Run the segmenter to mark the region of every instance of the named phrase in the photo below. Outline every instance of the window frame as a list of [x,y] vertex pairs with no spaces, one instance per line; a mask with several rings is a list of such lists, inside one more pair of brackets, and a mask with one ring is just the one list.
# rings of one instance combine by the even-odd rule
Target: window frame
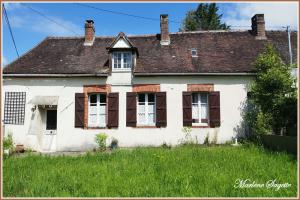
[[[157,102],[156,101],[156,97],[155,93],[147,92],[140,92],[142,93],[137,93],[137,105],[136,113],[137,119],[136,117],[137,126],[156,126],[156,106]],[[143,94],[145,95],[145,113],[144,111],[145,117],[145,123],[141,123],[139,117],[139,95],[140,95]],[[153,114],[154,114],[153,118],[153,122],[149,123],[149,94],[153,94],[154,98],[154,110]]]
[[[192,95],[192,103],[191,101],[192,109],[192,121],[194,120],[193,115],[193,105],[196,103],[193,103],[193,95],[196,95],[197,93],[198,102],[197,100],[198,112],[198,118],[199,122],[192,122],[192,126],[208,126],[209,124],[210,117],[209,114],[209,93],[207,92],[193,92]],[[206,105],[207,118],[207,122],[201,122],[202,116],[202,106],[203,104]],[[201,102],[201,95],[206,95],[206,97],[207,101],[205,103]]]
[[[130,51],[116,51],[112,52],[112,71],[131,71],[134,62],[133,61],[133,53]],[[119,53],[121,54],[121,67],[119,68],[115,68],[114,63],[115,65],[115,60],[114,58],[115,54],[116,54]],[[129,59],[131,63],[130,67],[128,68],[129,67],[125,68],[124,65],[124,54],[127,54],[125,53],[129,53],[130,57],[130,59]]]
[[[95,128],[99,127],[100,128],[105,128],[107,125],[107,119],[108,113],[107,108],[108,102],[108,95],[105,93],[89,93],[88,96],[88,127]],[[91,109],[91,104],[90,99],[92,95],[96,95],[97,99],[96,104],[96,124],[91,123],[90,113]],[[101,123],[99,115],[100,115],[100,110],[101,104],[104,105],[105,105],[104,124],[103,122]],[[101,95],[105,95],[105,103],[101,103]],[[103,115],[102,113],[101,115]]]

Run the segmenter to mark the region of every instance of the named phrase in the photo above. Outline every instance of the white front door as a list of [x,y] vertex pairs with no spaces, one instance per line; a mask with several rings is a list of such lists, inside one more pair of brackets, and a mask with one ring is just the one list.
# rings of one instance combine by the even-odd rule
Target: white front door
[[46,118],[45,129],[43,137],[43,151],[56,151],[56,142],[57,124],[57,110],[55,109],[49,109],[47,110],[46,111]]

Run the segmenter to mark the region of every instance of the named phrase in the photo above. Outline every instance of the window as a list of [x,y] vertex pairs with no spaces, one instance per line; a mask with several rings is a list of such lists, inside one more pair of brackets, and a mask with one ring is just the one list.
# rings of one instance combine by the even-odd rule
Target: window
[[137,110],[138,114],[137,119],[137,123],[140,125],[155,125],[156,117],[156,112],[155,114],[156,107],[155,109],[156,103],[155,98],[155,94],[151,93],[144,93],[142,94],[138,94],[138,108]]
[[112,63],[113,69],[118,70],[122,70],[131,69],[132,65],[132,56],[131,52],[113,52],[113,56]]
[[106,95],[104,94],[92,94],[90,95],[89,96],[89,110],[88,123],[89,127],[105,127],[106,125]]
[[197,49],[196,48],[192,48],[191,51],[192,57],[197,57]]
[[192,122],[196,124],[207,124],[208,122],[208,93],[193,93],[192,96]]
[[24,92],[5,92],[4,112],[4,123],[7,124],[24,124],[25,110],[26,97],[26,93]]

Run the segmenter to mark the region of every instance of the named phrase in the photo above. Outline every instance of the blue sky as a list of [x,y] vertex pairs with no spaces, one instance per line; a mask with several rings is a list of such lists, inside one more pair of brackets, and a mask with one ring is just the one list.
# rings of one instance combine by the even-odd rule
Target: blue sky
[[[86,19],[92,19],[95,21],[96,35],[117,35],[121,30],[127,34],[154,34],[159,33],[160,29],[159,22],[159,15],[163,13],[169,14],[169,21],[175,21],[169,23],[170,32],[177,32],[181,24],[176,22],[181,22],[187,11],[191,10],[196,8],[198,4],[192,3],[89,3],[88,5],[108,10],[157,19],[158,20],[147,20],[96,10],[71,3],[34,3],[26,4],[65,27],[64,28],[50,21],[19,3],[6,3],[5,5],[20,56],[32,48],[48,36],[74,36],[75,32],[79,35],[83,35],[84,31],[84,23]],[[250,19],[255,13],[265,13],[266,29],[278,29],[283,30],[282,26],[290,25],[293,29],[297,29],[298,17],[297,3],[277,3],[272,2],[268,3],[219,3],[219,13],[223,15],[223,21],[230,25],[235,29],[249,29],[251,24]],[[3,25],[3,50],[2,55],[3,64],[9,63],[17,58],[9,32],[8,26],[3,18],[2,27]]]

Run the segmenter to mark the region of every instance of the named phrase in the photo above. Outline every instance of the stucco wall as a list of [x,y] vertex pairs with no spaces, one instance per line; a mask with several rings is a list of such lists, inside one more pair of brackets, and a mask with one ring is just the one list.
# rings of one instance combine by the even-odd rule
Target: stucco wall
[[[39,151],[43,150],[40,144],[43,137],[30,133],[29,129],[32,116],[32,105],[27,103],[36,95],[55,96],[59,96],[57,112],[58,116],[56,143],[56,151],[78,151],[92,148],[96,145],[94,141],[95,134],[102,132],[109,135],[109,140],[113,137],[118,138],[120,146],[125,147],[147,145],[158,146],[165,142],[169,144],[176,145],[184,136],[182,129],[182,92],[187,90],[187,84],[213,83],[215,91],[220,91],[221,123],[221,127],[217,128],[193,128],[192,132],[193,138],[195,135],[201,144],[208,133],[211,139],[216,134],[218,143],[223,143],[229,140],[241,131],[240,125],[241,121],[241,109],[247,93],[246,90],[251,77],[247,76],[195,76],[145,77],[135,77],[132,81],[130,73],[119,73],[118,75],[107,78],[5,78],[4,83],[3,94],[7,91],[11,92],[16,91],[26,92],[26,100],[25,121],[24,125],[5,125],[5,133],[11,132],[16,143],[19,143]],[[112,92],[119,92],[119,127],[116,129],[83,129],[74,127],[74,94],[83,92],[83,85],[90,85],[112,84]],[[126,92],[132,92],[131,83],[134,84],[161,84],[161,91],[167,91],[167,128],[136,128],[126,127]]]

